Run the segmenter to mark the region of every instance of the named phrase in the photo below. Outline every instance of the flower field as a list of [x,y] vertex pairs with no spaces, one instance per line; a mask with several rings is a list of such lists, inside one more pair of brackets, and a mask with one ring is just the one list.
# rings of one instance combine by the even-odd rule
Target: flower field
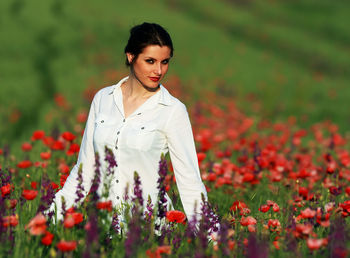
[[[1,178],[0,219],[1,256],[17,257],[25,255],[29,257],[47,256],[122,257],[221,257],[230,256],[264,257],[317,256],[345,257],[349,255],[350,171],[349,135],[340,133],[337,125],[328,121],[313,124],[308,128],[299,128],[296,117],[290,117],[284,122],[275,123],[246,116],[231,99],[209,94],[188,108],[193,127],[202,179],[207,189],[209,200],[201,208],[201,218],[186,218],[183,212],[170,162],[167,157],[160,160],[158,186],[160,190],[158,206],[152,207],[142,197],[142,186],[135,172],[134,195],[126,197],[134,204],[125,208],[126,222],[120,222],[117,215],[121,212],[113,208],[110,202],[101,202],[96,192],[99,182],[99,164],[96,165],[96,173],[89,196],[81,203],[78,188],[76,207],[63,207],[64,220],[54,224],[50,219],[57,214],[43,212],[49,207],[55,192],[63,186],[71,168],[75,164],[87,114],[86,109],[75,113],[70,109],[71,105],[62,94],[55,96],[55,107],[46,117],[62,118],[63,130],[52,127],[52,131],[34,130],[31,137],[21,144],[21,150],[0,149]],[[171,77],[165,84],[173,94],[182,99],[187,99],[176,77]],[[110,174],[117,164],[112,151],[106,149]],[[167,211],[163,196],[165,192],[172,198],[175,210]],[[90,99],[92,94],[87,90],[83,95]],[[68,122],[62,116],[70,110]]]

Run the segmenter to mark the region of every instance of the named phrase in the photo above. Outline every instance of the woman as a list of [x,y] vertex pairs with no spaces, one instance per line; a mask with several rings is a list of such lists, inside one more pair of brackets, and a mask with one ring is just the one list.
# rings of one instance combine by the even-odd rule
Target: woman
[[[118,165],[115,170],[110,189],[108,199],[112,201],[114,207],[119,207],[124,200],[124,192],[128,184],[131,197],[134,174],[136,170],[140,177],[144,201],[150,196],[153,204],[156,204],[158,192],[157,185],[159,161],[162,153],[165,154],[169,151],[179,192],[186,215],[190,220],[194,214],[198,215],[201,204],[201,195],[208,196],[201,180],[190,121],[185,106],[168,92],[160,83],[167,72],[170,60],[173,55],[173,45],[169,34],[158,24],[143,23],[132,28],[130,32],[130,37],[125,48],[126,63],[130,68],[129,76],[124,78],[115,85],[101,89],[95,96],[92,102],[86,126],[77,163],[71,172],[62,190],[57,193],[51,211],[56,204],[58,219],[62,219],[61,210],[61,200],[63,195],[67,207],[72,207],[76,198],[76,191],[78,184],[78,169],[81,163],[83,167],[83,185],[85,190],[84,195],[89,191],[94,175],[95,152],[99,152],[101,162],[104,158],[104,151],[105,145],[113,150]],[[101,183],[106,175],[105,166],[101,163]],[[101,196],[103,185],[102,183],[97,193]],[[170,209],[171,202],[168,196],[166,196]]]

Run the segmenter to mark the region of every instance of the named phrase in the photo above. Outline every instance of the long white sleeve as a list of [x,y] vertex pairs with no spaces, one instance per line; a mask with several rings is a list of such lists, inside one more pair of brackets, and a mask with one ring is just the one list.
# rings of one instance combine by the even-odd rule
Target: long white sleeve
[[179,102],[178,102],[177,106],[170,115],[166,130],[168,142],[168,146],[171,160],[173,167],[178,189],[185,212],[190,221],[195,213],[198,219],[202,202],[202,193],[207,200],[207,193],[204,185],[201,179],[195,147],[193,135],[189,118],[185,105]]

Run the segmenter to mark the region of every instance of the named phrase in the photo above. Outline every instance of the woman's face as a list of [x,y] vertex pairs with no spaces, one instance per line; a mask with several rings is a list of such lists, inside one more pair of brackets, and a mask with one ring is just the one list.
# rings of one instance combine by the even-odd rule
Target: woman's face
[[[169,47],[166,46],[150,45],[143,49],[143,52],[139,54],[135,62],[132,64],[133,66],[134,73],[138,80],[144,85],[150,88],[154,88],[158,87],[159,83],[163,78],[168,71],[169,61],[171,57],[170,55],[171,51]],[[127,53],[127,57],[130,64],[134,57],[131,53]]]

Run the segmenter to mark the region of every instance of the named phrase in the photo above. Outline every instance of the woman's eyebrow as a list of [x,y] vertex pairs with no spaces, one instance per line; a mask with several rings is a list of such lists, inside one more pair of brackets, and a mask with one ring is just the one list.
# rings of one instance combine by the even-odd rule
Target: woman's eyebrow
[[[145,59],[149,59],[158,60],[156,58],[148,56],[146,56]],[[172,58],[170,57],[168,57],[162,60],[168,60]]]

